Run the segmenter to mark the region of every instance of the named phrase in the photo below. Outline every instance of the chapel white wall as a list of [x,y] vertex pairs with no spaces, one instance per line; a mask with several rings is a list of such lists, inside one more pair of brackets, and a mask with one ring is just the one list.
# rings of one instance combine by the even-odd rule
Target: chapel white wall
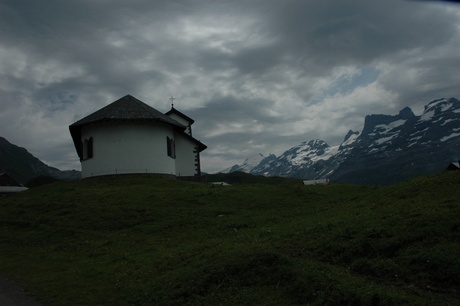
[[107,122],[88,125],[82,128],[82,140],[93,137],[93,158],[82,161],[82,178],[101,175],[129,173],[149,173],[176,174],[176,164],[175,160],[167,155],[166,136],[174,138],[174,132],[171,126],[160,123],[113,123]]
[[178,115],[175,113],[170,113],[168,116],[173,119],[185,126],[187,127],[185,131],[187,134],[192,135],[191,128],[191,123],[182,117]]
[[172,114],[167,115],[171,118],[177,121],[183,125],[186,126],[188,126],[190,123],[182,117],[174,113],[170,113]]
[[191,139],[184,136],[180,134],[176,134],[175,142],[176,144],[176,176],[193,176],[197,174],[195,164],[196,153],[194,153],[195,148],[195,144]]

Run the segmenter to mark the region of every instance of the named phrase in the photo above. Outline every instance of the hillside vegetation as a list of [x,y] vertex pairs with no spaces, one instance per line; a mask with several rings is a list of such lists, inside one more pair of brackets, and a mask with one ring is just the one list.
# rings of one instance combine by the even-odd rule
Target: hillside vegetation
[[266,184],[262,181],[224,187],[151,176],[126,176],[97,178],[74,182],[60,182],[36,188],[20,194],[0,197],[0,274],[21,284],[46,305],[178,305],[191,304],[224,305],[374,305],[410,304],[415,305],[460,305],[460,172],[450,172],[416,179],[393,186],[377,187],[348,185],[304,186],[295,181]]

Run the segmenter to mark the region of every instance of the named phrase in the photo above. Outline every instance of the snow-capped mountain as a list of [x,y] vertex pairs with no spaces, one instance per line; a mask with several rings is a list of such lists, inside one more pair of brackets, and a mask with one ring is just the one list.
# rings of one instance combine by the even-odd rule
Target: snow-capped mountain
[[248,173],[256,166],[265,158],[264,155],[260,154],[247,158],[241,165],[237,164],[222,171],[220,172],[223,173],[227,173],[239,171]]
[[431,173],[445,169],[449,163],[460,159],[460,101],[454,98],[434,100],[425,106],[423,113],[419,116],[415,116],[409,108],[402,109],[397,116],[371,115],[366,117],[363,131],[356,141],[352,153],[347,159],[343,161],[330,177],[332,180],[359,183],[389,183],[401,181],[414,176]]
[[291,148],[278,157],[273,157],[270,159],[262,162],[251,170],[252,174],[272,176],[301,177],[315,177],[320,176],[329,170],[328,163],[326,162],[337,154],[338,146],[332,147],[322,140],[310,140],[312,141],[304,142]]
[[422,115],[416,116],[409,107],[403,109],[396,115],[366,115],[363,129],[361,133],[349,131],[340,145],[336,146],[330,146],[322,140],[313,140],[302,143],[289,149],[278,157],[271,155],[263,159],[256,165],[238,169],[237,170],[260,175],[294,177],[304,179],[329,178],[334,181],[371,184],[381,184],[397,182],[415,176],[443,170],[452,161],[460,159],[460,101],[454,98],[435,100],[426,105]]
[[292,177],[306,179],[328,178],[340,164],[351,152],[359,133],[350,130],[345,137],[341,145],[333,146],[329,146],[325,141],[317,139],[302,143],[286,151],[278,157],[273,157],[269,160],[263,161],[249,172],[256,175],[279,176]]

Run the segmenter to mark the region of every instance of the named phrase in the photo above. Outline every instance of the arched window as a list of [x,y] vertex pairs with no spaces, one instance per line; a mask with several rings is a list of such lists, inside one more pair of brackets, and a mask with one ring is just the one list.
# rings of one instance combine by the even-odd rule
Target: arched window
[[83,141],[82,152],[83,153],[82,160],[86,160],[92,158],[93,156],[93,138],[91,137],[88,139],[86,139]]

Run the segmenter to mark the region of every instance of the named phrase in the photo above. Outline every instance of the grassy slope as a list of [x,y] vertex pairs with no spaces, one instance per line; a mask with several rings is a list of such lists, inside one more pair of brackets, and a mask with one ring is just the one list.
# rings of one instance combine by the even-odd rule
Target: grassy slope
[[397,185],[377,188],[351,185],[307,186],[288,184],[247,184],[220,187],[155,177],[117,177],[93,179],[70,183],[55,183],[12,196],[0,197],[0,274],[21,282],[47,305],[121,305],[246,304],[250,305],[327,304],[371,305],[386,304],[459,304],[460,266],[460,174],[452,172],[421,178]]

